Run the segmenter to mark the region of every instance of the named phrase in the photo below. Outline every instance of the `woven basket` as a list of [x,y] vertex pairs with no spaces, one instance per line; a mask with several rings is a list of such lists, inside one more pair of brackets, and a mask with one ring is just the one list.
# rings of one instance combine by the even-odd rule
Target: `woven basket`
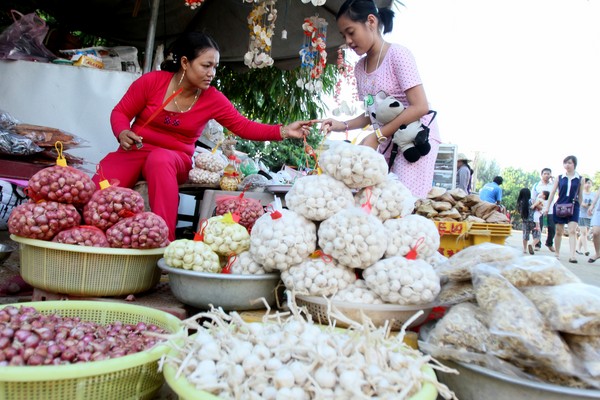
[[[169,349],[169,345],[163,344],[135,354],[113,359],[68,365],[50,366],[10,366],[0,367],[0,399],[7,400],[42,399],[55,400],[67,400],[74,399],[91,400],[95,399],[102,400],[152,399],[164,383],[163,374],[158,371],[158,361]],[[155,325],[172,333],[183,332],[180,320],[168,313],[146,307],[119,303],[92,301],[47,301],[29,303],[11,304],[17,307],[24,305],[33,307],[40,312],[46,314],[56,313],[66,317],[78,316],[83,320],[106,324],[119,321],[125,324],[135,324],[142,322]]]
[[33,287],[45,290],[49,292],[65,294],[75,296],[118,296],[139,293],[150,289],[156,285],[160,279],[160,270],[157,266],[157,262],[164,252],[164,248],[143,250],[131,249],[105,248],[64,244],[20,237],[12,234],[11,239],[20,244],[20,270],[22,278]]

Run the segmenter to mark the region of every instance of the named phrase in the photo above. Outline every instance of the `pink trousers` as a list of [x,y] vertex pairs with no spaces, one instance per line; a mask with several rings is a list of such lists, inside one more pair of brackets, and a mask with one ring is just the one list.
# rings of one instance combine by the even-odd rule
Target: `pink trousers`
[[175,240],[175,232],[179,202],[179,196],[178,185],[187,182],[189,172],[192,167],[191,157],[183,152],[165,149],[145,143],[143,148],[126,151],[121,148],[114,152],[110,153],[100,161],[98,171],[93,178],[94,183],[99,187],[98,182],[103,178],[109,181],[118,180],[118,186],[132,188],[140,180],[146,180],[147,184],[150,210],[165,220],[169,229],[169,240]]

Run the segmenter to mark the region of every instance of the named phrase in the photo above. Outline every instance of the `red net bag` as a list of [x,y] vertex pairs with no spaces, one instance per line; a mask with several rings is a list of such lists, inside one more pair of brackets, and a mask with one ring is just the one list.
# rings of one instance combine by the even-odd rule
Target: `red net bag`
[[36,201],[45,200],[55,201],[61,203],[72,204],[77,207],[82,207],[89,201],[96,190],[96,186],[90,177],[85,173],[72,167],[67,166],[66,160],[62,154],[62,143],[57,141],[55,147],[58,153],[57,165],[45,168],[39,171],[30,178],[28,184],[26,191],[28,196]]
[[123,219],[134,215],[144,211],[144,199],[140,194],[132,189],[115,186],[109,186],[95,192],[89,202],[84,206],[83,213],[83,217],[86,224],[97,227],[104,231]]
[[126,218],[115,224],[106,231],[106,236],[111,248],[118,248],[149,249],[156,248],[165,247],[170,243],[168,239],[169,230],[166,223],[163,218],[152,212],[142,212],[131,217]]
[[229,212],[240,217],[238,223],[243,226],[249,231],[250,231],[256,220],[264,214],[264,209],[259,200],[244,197],[244,191],[238,196],[220,196],[215,199],[216,209],[215,213],[217,216],[224,215]]
[[76,245],[96,247],[111,247],[104,232],[98,228],[93,226],[79,226],[59,232],[53,239],[54,242]]
[[19,205],[13,208],[8,220],[8,229],[11,234],[23,237],[42,240],[50,240],[61,231],[80,225],[81,217],[74,205],[61,203],[52,201],[41,201],[36,203],[32,202]]

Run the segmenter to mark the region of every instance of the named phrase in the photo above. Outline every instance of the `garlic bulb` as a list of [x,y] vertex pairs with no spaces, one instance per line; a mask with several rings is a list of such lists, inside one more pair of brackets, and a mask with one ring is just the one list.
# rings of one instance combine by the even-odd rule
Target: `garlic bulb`
[[354,207],[340,211],[321,223],[318,230],[318,243],[323,252],[331,256],[340,264],[350,268],[358,268],[363,269],[373,264],[383,256],[387,247],[388,240],[386,231],[381,221],[360,208]]
[[346,184],[349,188],[358,189],[378,184],[384,181],[388,172],[388,166],[383,155],[371,148],[366,146],[354,145],[342,141],[335,142],[326,150],[322,152],[319,158],[319,165],[325,173]]
[[320,175],[309,175],[296,180],[294,184],[285,197],[287,207],[308,219],[314,221],[323,221],[342,209],[353,206],[354,202],[354,198],[351,189],[347,187],[344,183],[328,175],[322,174]]

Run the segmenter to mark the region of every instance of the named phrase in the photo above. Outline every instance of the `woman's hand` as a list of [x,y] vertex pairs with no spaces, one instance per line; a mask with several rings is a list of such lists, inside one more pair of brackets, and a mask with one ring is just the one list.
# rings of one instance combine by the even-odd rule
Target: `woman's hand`
[[142,143],[143,137],[139,136],[134,132],[130,130],[123,130],[119,135],[119,142],[121,147],[126,151],[130,150],[133,148],[140,148],[144,145]]
[[282,139],[291,138],[302,139],[310,133],[310,128],[313,124],[313,121],[296,121],[281,127],[281,133]]
[[362,145],[370,147],[376,150],[378,149],[379,143],[376,136],[375,132],[371,133],[365,137],[363,139],[360,143],[360,145]]
[[327,119],[318,121],[321,123],[320,132],[325,135],[326,135],[333,131],[343,131],[346,129],[346,125],[343,122],[330,118]]

